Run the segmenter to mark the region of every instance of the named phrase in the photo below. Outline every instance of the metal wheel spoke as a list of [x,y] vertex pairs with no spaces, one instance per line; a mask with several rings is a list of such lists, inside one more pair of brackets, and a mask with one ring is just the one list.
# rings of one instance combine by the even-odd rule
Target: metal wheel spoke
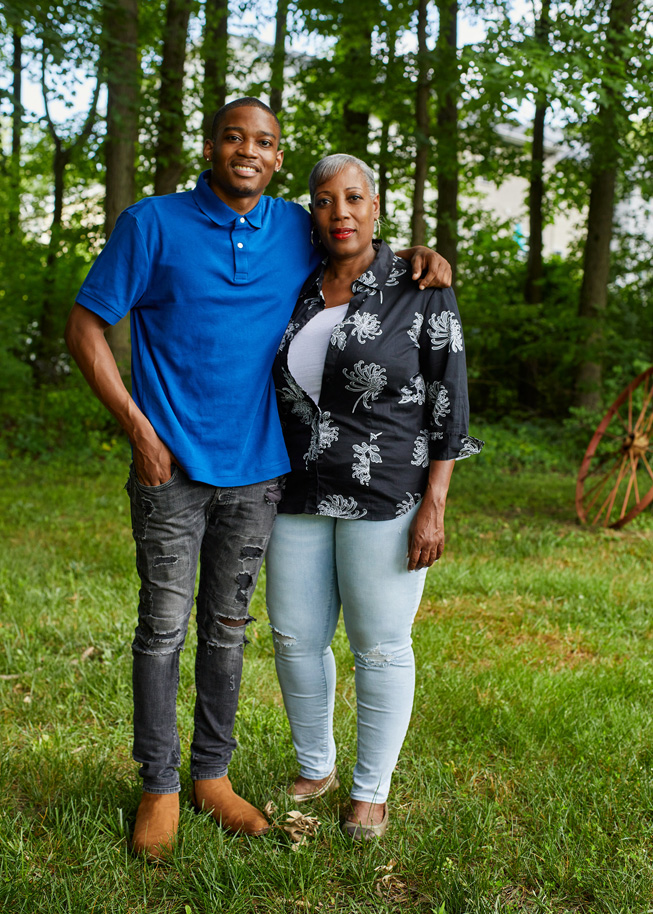
[[619,411],[619,409],[615,409],[614,416],[620,421],[624,428],[624,429],[629,434],[631,430],[631,426],[625,422]]
[[596,429],[587,449],[579,470],[576,487],[576,505],[578,516],[583,523],[597,524],[618,529],[628,523],[653,502],[653,365],[637,377],[626,387],[608,410]]
[[614,472],[620,461],[619,457],[604,475],[597,480],[594,484],[585,490],[586,495],[590,498],[586,505],[586,513],[589,513],[600,496],[605,486],[606,482],[610,479]]
[[[646,412],[649,408],[651,404],[651,400],[653,395],[653,387],[644,398],[644,402],[641,409],[633,430],[638,431],[639,423],[644,419]],[[649,419],[649,424],[653,416],[653,414]]]
[[653,470],[650,465],[648,461],[644,455],[642,455],[641,459],[646,468],[648,473],[652,480],[653,480]]
[[630,459],[631,469],[631,473],[629,477],[623,502],[621,512],[618,517],[622,518],[625,516],[631,493],[634,486],[636,502],[640,501],[639,497],[637,483],[636,470],[637,464],[631,455]]
[[622,461],[618,476],[617,481],[611,490],[591,523],[596,523],[605,510],[606,512],[606,518],[604,526],[608,525],[609,520],[620,483],[623,478],[624,470],[627,461],[625,456]]

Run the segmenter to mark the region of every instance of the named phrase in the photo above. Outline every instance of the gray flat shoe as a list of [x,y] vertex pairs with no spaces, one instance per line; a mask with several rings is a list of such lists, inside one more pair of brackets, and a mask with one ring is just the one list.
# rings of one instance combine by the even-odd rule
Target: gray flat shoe
[[337,767],[335,766],[322,786],[312,791],[300,793],[296,792],[292,786],[289,790],[289,797],[298,804],[312,800],[338,789],[340,785],[337,774]]
[[354,821],[348,818],[343,823],[343,830],[355,841],[360,841],[360,842],[382,837],[386,833],[389,822],[389,812],[387,803],[386,802],[384,815],[382,820],[379,824],[364,825],[359,821]]

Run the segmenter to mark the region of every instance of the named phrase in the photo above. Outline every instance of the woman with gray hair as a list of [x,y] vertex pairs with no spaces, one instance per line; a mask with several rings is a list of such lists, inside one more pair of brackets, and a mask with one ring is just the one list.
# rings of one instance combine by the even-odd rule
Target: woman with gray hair
[[309,179],[313,225],[327,256],[305,284],[275,360],[274,376],[281,419],[292,467],[267,554],[267,601],[275,648],[275,662],[301,771],[290,791],[296,802],[309,801],[338,787],[333,722],[336,669],[331,645],[341,608],[354,661],[357,704],[357,757],[345,830],[356,841],[384,835],[389,819],[387,800],[392,773],[408,728],[413,701],[415,672],[411,631],[429,567],[440,558],[444,545],[444,510],[454,461],[479,452],[483,443],[468,435],[468,402],[463,334],[452,289],[419,289],[412,280],[409,265],[373,236],[380,205],[372,171],[363,161],[348,155],[331,155],[318,162]]

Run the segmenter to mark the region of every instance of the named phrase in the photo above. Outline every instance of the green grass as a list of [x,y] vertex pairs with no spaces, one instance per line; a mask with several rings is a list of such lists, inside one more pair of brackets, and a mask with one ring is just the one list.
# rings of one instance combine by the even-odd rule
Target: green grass
[[[312,808],[322,823],[316,838],[295,852],[280,829],[258,841],[228,837],[207,817],[193,815],[188,804],[188,753],[192,724],[194,631],[182,659],[179,723],[184,753],[180,840],[170,864],[153,868],[131,857],[126,846],[140,793],[131,753],[131,652],[136,588],[123,471],[114,463],[66,472],[59,466],[3,467],[0,495],[0,654],[2,733],[0,752],[0,908],[3,912],[197,914],[265,912],[414,912],[452,914],[527,912],[645,912],[653,910],[653,670],[651,666],[653,518],[649,512],[618,533],[578,527],[573,511],[573,478],[537,468],[514,475],[482,458],[456,468],[448,511],[448,542],[445,557],[431,572],[414,632],[419,680],[412,723],[393,783],[391,828],[383,842],[353,847],[338,829],[356,752],[352,660],[340,628],[335,645],[339,669],[336,727],[342,788]],[[287,807],[280,789],[297,773],[273,667],[273,649],[260,585],[255,596],[237,729],[240,746],[229,772],[237,788],[260,807],[274,799],[281,815]]]

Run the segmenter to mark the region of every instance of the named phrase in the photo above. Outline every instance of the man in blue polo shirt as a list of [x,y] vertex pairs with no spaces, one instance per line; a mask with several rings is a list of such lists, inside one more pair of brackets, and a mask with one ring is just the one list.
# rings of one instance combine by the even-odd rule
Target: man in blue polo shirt
[[[128,482],[140,586],[138,620],[133,646],[134,753],[144,785],[132,839],[133,849],[155,859],[170,849],[178,829],[180,745],[175,721],[180,652],[185,642],[199,558],[200,580],[197,601],[196,699],[191,764],[194,806],[208,810],[227,830],[259,836],[270,828],[263,815],[233,791],[226,771],[236,744],[232,734],[237,706],[249,605],[289,467],[280,427],[271,377],[272,361],[301,286],[319,258],[310,243],[310,216],[296,204],[262,195],[282,160],[279,121],[259,99],[243,98],[224,106],[215,117],[212,139],[205,142],[204,155],[211,164],[192,191],[141,200],[124,212],[81,288],[66,327],[66,344],[96,395],[118,420],[131,441],[134,459]],[[130,311],[132,339],[132,395],[126,390],[104,335],[106,329]],[[429,270],[420,284],[447,282],[448,264],[416,248],[413,266],[420,277],[423,262]]]

